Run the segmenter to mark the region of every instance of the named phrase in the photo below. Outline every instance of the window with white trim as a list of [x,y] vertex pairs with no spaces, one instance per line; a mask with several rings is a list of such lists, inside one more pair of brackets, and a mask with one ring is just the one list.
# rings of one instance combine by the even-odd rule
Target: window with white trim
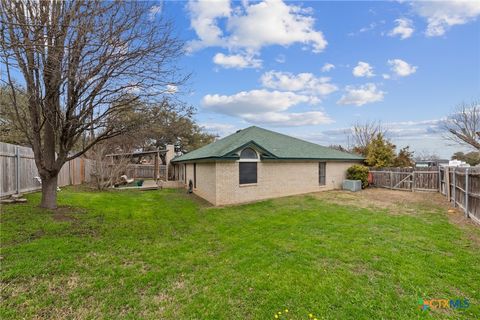
[[242,150],[240,154],[240,158],[241,160],[252,159],[258,159],[258,156],[256,151],[251,148],[246,148]]
[[257,183],[257,169],[258,155],[256,151],[251,148],[246,148],[241,151],[240,155],[239,168],[239,182],[242,186],[242,184],[252,184]]

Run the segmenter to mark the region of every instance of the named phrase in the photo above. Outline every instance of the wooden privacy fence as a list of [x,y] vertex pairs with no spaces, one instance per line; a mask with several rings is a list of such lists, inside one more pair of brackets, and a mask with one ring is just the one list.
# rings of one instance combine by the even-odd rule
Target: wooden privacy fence
[[400,190],[417,191],[433,191],[438,192],[439,188],[439,171],[438,167],[432,167],[428,168],[380,168],[382,169],[372,168],[370,172],[372,176],[372,185],[378,187]]
[[[31,148],[0,142],[0,197],[5,197],[14,194],[35,191],[41,189],[41,185],[36,177],[39,177],[34,158],[33,150]],[[64,164],[58,176],[58,186],[77,185],[84,183],[88,183],[93,181],[93,174],[95,171],[95,161],[83,158],[76,158]],[[128,164],[125,173],[129,178],[148,178],[150,179],[154,177],[155,166],[152,164]],[[167,180],[167,165],[159,165],[159,179]]]
[[[0,197],[3,197],[18,193],[34,191],[41,189],[41,185],[36,177],[39,177],[34,158],[33,150],[31,148],[14,145],[0,142],[0,175],[1,179],[0,186]],[[58,176],[58,184],[60,187],[68,185],[77,185],[86,182],[90,182],[94,164],[92,160],[80,158],[77,158],[64,164]]]
[[466,168],[460,167],[440,167],[439,171],[440,193],[446,196],[448,201],[452,203],[454,207],[460,207],[464,211],[466,216],[471,218],[480,224],[480,168],[476,167],[470,167]]
[[439,192],[447,197],[447,199],[455,207],[459,207],[464,210],[466,216],[480,224],[480,168],[474,167],[466,168],[441,166],[443,167],[415,168],[384,168],[380,169],[374,168],[370,169],[373,186],[398,190],[417,191],[428,191]]
[[[154,177],[155,171],[155,166],[152,164],[128,164],[127,166],[126,175],[130,178],[148,178],[150,179]],[[159,165],[159,171],[158,178],[162,180],[167,180],[167,166],[165,165]]]

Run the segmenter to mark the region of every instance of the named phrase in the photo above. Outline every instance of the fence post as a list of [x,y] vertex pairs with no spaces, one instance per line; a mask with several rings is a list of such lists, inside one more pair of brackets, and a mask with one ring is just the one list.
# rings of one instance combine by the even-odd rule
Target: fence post
[[19,146],[15,146],[15,155],[16,173],[16,193],[19,194],[20,194],[20,157]]
[[453,206],[456,207],[456,167],[454,167],[453,170],[453,199],[454,201]]
[[71,162],[73,160],[68,161],[68,184],[71,185],[72,185],[71,172]]
[[465,215],[468,219],[469,215],[469,210],[468,206],[469,198],[469,168],[466,168],[465,173]]
[[80,158],[80,182],[83,183],[85,182],[85,162],[83,158]]
[[390,171],[390,189],[393,189],[393,173],[394,172]]
[[411,189],[412,187],[412,192],[415,192],[415,171],[412,171],[412,182]]
[[442,192],[441,185],[441,167],[439,164],[438,169],[438,188],[440,193],[443,194]]
[[444,169],[444,180],[445,190],[448,202],[450,203],[451,201],[450,183],[450,167],[446,166]]

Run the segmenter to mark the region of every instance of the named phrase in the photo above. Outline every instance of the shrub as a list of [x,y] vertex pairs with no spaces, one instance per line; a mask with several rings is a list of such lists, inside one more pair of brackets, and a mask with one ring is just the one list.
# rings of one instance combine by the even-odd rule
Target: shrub
[[379,168],[388,167],[392,166],[395,156],[395,146],[389,141],[380,133],[375,137],[373,138],[367,146],[366,151],[366,157],[365,161],[368,166],[373,167]]
[[352,180],[361,180],[362,182],[362,188],[366,188],[369,184],[368,181],[368,177],[369,171],[368,167],[361,165],[353,165],[347,169],[347,179]]

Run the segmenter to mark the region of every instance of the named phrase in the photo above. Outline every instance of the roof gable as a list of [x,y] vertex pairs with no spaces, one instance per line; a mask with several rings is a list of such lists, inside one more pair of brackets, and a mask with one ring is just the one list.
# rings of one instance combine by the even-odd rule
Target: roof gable
[[216,159],[229,159],[233,160],[239,158],[233,154],[252,143],[265,152],[263,159],[285,159],[298,160],[302,159],[307,160],[363,160],[362,156],[336,150],[289,136],[254,126],[251,126],[212,143],[178,157],[174,158],[172,161],[177,162],[207,159],[215,160]]

